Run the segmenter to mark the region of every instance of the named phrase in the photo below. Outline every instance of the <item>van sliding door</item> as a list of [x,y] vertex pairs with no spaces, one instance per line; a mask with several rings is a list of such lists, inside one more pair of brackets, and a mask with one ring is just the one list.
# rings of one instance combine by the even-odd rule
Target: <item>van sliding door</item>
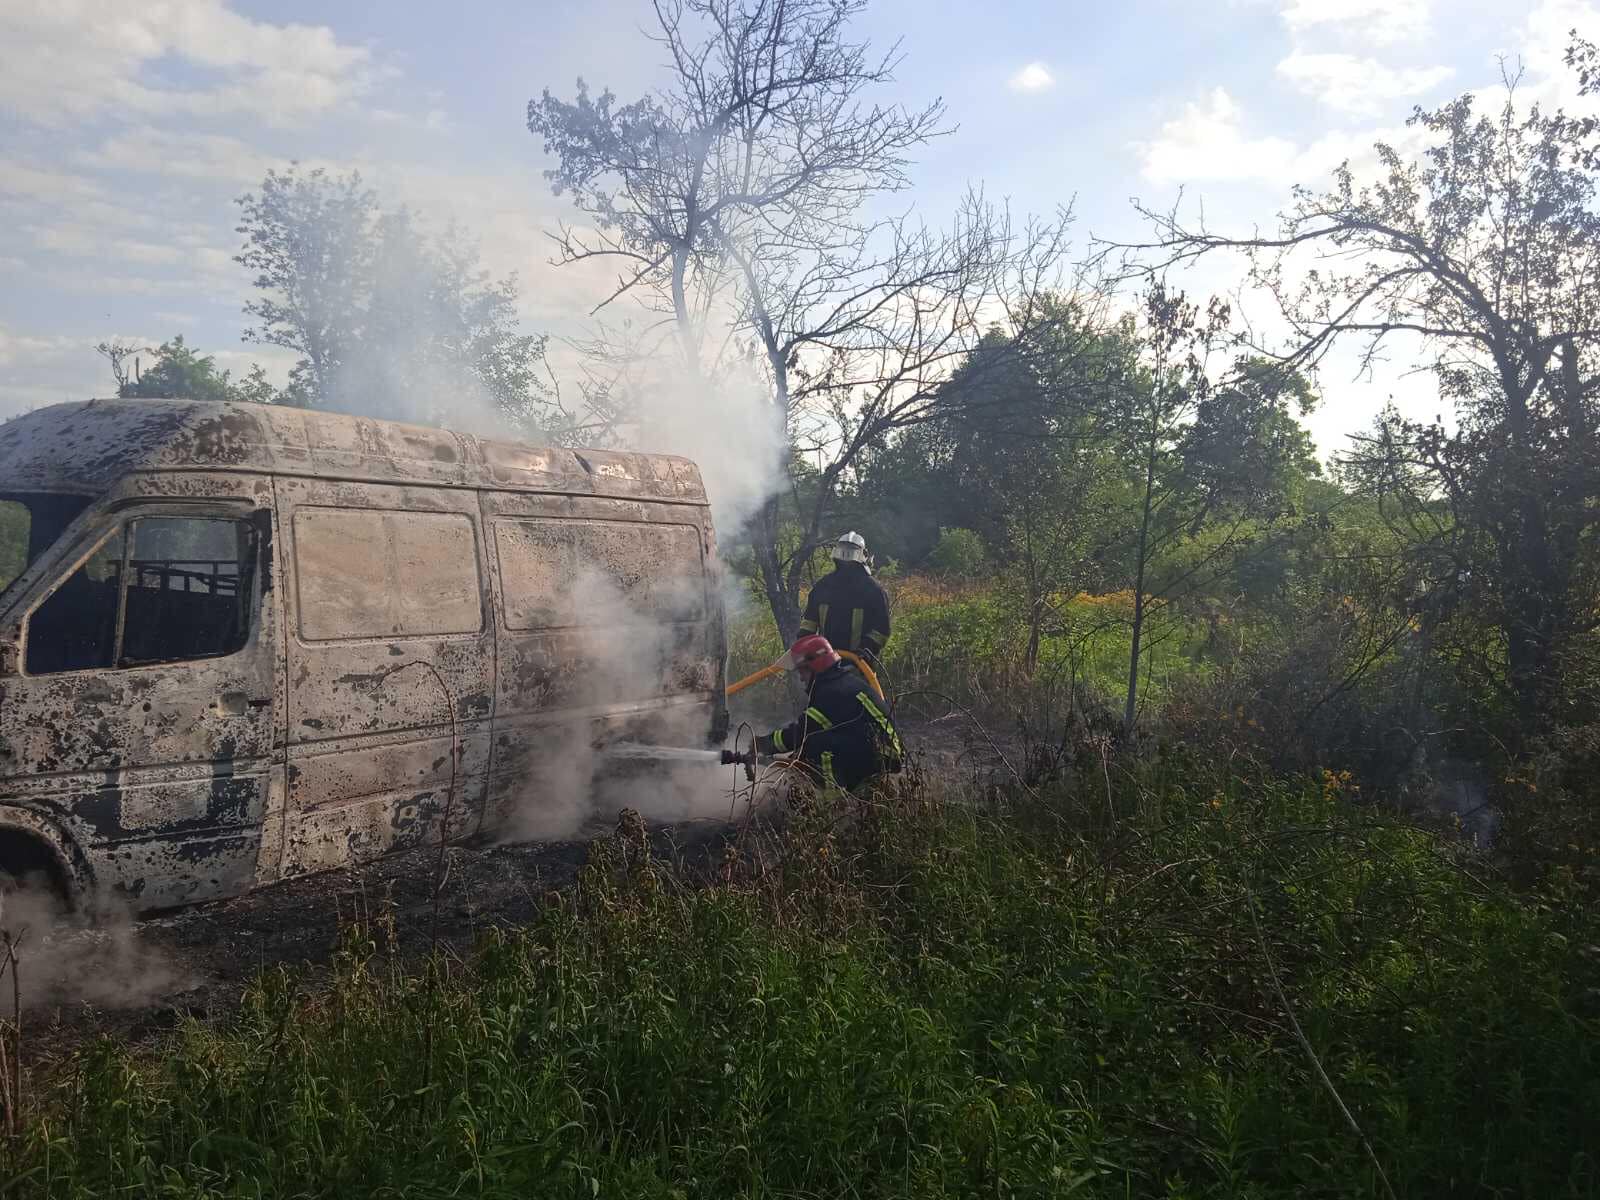
[[290,577],[288,656],[289,816],[283,870],[288,875],[336,867],[440,837],[472,833],[481,822],[493,701],[493,642],[476,492],[463,489],[377,486],[295,479],[279,481],[278,492]]

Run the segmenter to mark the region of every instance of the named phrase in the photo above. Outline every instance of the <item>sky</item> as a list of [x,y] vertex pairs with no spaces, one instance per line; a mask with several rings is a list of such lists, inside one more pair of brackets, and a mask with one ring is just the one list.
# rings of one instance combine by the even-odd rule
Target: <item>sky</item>
[[[236,197],[288,160],[362,171],[388,203],[407,202],[432,221],[455,220],[479,239],[486,267],[519,276],[526,329],[579,339],[612,278],[604,269],[552,266],[549,234],[569,213],[548,188],[542,144],[525,127],[526,104],[545,89],[569,99],[579,78],[631,101],[662,78],[648,0],[589,0],[559,4],[488,0],[460,4],[213,0],[2,0],[0,21],[0,415],[111,392],[109,369],[92,347],[111,338],[152,345],[178,334],[240,375],[257,361],[281,381],[291,362],[285,351],[242,343],[251,279],[239,264]],[[1269,227],[1295,183],[1318,185],[1342,159],[1369,165],[1375,139],[1407,144],[1406,115],[1469,90],[1492,94],[1506,62],[1523,70],[1523,94],[1550,103],[1571,102],[1571,83],[1560,61],[1569,28],[1600,38],[1600,0],[988,0],[874,0],[857,29],[878,48],[898,43],[904,59],[884,98],[914,105],[942,96],[955,130],[919,153],[906,203],[931,223],[944,223],[972,184],[1024,214],[1074,203],[1076,239],[1141,237],[1134,198],[1161,210],[1178,201],[1220,231]],[[1334,452],[1390,398],[1416,416],[1439,407],[1428,378],[1398,360],[1365,381],[1341,358],[1318,379],[1324,402],[1309,424],[1324,453]],[[1218,263],[1188,282],[1192,290],[1229,287],[1231,267]]]

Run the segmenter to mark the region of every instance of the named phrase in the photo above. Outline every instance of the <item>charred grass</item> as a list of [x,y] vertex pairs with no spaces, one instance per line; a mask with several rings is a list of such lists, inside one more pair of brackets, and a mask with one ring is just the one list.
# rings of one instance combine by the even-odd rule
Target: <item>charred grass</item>
[[549,893],[525,927],[487,931],[469,954],[438,953],[419,970],[392,952],[393,926],[381,910],[347,927],[331,974],[313,983],[283,967],[260,974],[231,1018],[185,1024],[157,1048],[104,1043],[77,1055],[9,1143],[6,1194],[66,1196],[1295,1196],[1592,1195],[1600,1193],[1600,953],[1593,917],[1555,884],[1515,893],[1451,840],[1349,802],[1327,778],[1296,782],[1171,754],[1121,766],[1111,759],[1038,790],[917,786],[867,807],[815,806],[779,832],[749,833],[699,879],[659,857],[634,821],[595,842],[575,887]]

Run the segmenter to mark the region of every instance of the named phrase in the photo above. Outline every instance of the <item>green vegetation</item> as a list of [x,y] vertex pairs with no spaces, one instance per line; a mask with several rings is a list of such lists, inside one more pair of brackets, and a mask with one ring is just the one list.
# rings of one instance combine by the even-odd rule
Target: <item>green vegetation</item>
[[1376,1166],[1337,1106],[1347,1105],[1397,1196],[1590,1196],[1600,1189],[1600,966],[1570,897],[1558,889],[1518,898],[1439,837],[1345,803],[1339,776],[1288,784],[1171,754],[1134,768],[1093,766],[1041,796],[1016,791],[982,810],[915,792],[842,826],[831,812],[810,812],[761,853],[727,860],[726,881],[694,889],[649,855],[635,826],[595,843],[582,881],[521,932],[491,934],[471,957],[407,975],[388,956],[385,922],[349,930],[326,988],[270,973],[248,989],[241,1012],[216,1029],[192,1023],[158,1051],[100,1047],[63,1078],[12,1154],[12,1194],[178,1196],[1362,1196],[1382,1194]]
[[[1095,695],[1115,695],[1124,684],[1130,649],[1130,593],[1049,597],[1055,618],[1041,639],[1034,671],[1025,671],[1026,629],[1017,626],[1000,589],[912,575],[884,580],[892,602],[895,628],[882,665],[883,683],[896,695],[937,692],[916,706],[922,711],[941,710],[941,699],[975,707],[988,716],[1008,720],[1035,694],[1053,686],[1075,687]],[[1157,633],[1142,665],[1149,703],[1157,707],[1217,670],[1216,660],[1205,657],[1211,634],[1205,622],[1196,616],[1166,613],[1151,621]],[[782,648],[769,619],[749,611],[730,628],[729,680],[736,680],[775,660]],[[782,683],[759,684],[778,696]]]
[[[203,355],[187,345],[181,334],[155,348],[119,341],[101,342],[95,350],[109,362],[119,398],[185,399],[216,402],[237,401],[264,403],[293,402],[292,398],[279,393],[267,378],[264,367],[255,363],[244,379],[234,382],[230,371],[217,369],[214,356]],[[148,367],[144,366],[144,355],[150,356]]]

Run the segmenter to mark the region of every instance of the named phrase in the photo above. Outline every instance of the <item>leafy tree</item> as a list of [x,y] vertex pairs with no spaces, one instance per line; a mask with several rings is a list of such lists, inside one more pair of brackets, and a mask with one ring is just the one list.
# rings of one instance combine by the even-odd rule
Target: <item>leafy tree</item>
[[492,279],[457,229],[430,236],[406,209],[386,210],[356,171],[341,176],[293,167],[268,172],[259,191],[239,198],[245,242],[236,260],[253,272],[258,295],[244,309],[257,323],[245,332],[246,340],[284,346],[302,356],[291,373],[290,393],[305,403],[441,422],[468,419],[478,407],[527,430],[557,437],[571,432],[572,423],[543,384],[545,338],[518,329],[516,278]]
[[992,332],[950,381],[951,396],[929,427],[927,445],[949,503],[968,509],[968,519],[995,548],[1001,594],[1026,628],[1025,670],[1035,669],[1046,627],[1065,620],[1060,600],[1090,585],[1103,574],[1108,546],[1103,509],[1114,501],[1120,469],[1107,436],[1109,415],[1134,366],[1125,329],[1100,330],[1101,319],[1080,303],[1048,297],[1040,301],[1048,316],[1016,336]]
[[264,368],[258,363],[252,365],[245,378],[232,386],[232,398],[240,401],[256,403],[277,403],[294,404],[297,398],[292,392],[278,389],[267,377]]
[[871,94],[892,82],[896,59],[850,39],[848,28],[865,0],[665,0],[655,8],[670,75],[662,89],[620,108],[609,91],[595,99],[581,82],[574,102],[545,95],[529,104],[528,126],[560,162],[548,178],[590,218],[590,230],[562,232],[563,261],[611,260],[621,268],[613,298],[631,294],[663,317],[686,376],[697,385],[717,380],[733,359],[750,352],[764,376],[768,402],[750,418],[756,431],[774,430],[820,462],[810,505],[797,513],[799,542],[786,552],[780,488],[758,513],[750,530],[763,589],[781,635],[793,636],[809,557],[863,457],[892,432],[926,420],[947,394],[942,386],[997,315],[1013,323],[1034,312],[1028,300],[1054,281],[1064,250],[1064,222],[1016,230],[1004,212],[975,195],[967,199],[948,232],[938,233],[900,217],[874,221],[863,214],[872,198],[908,187],[910,155],[944,128],[941,104],[912,109],[870,101]]
[[213,357],[199,354],[185,344],[181,334],[156,349],[150,366],[134,379],[125,381],[118,390],[122,398],[176,398],[215,401],[235,399],[235,391],[230,382],[228,371],[217,371]]
[[371,295],[377,251],[373,230],[379,214],[376,194],[364,186],[358,172],[336,177],[319,168],[304,173],[293,163],[286,171],[269,170],[258,193],[247,193],[236,200],[242,215],[237,231],[247,238],[235,260],[255,275],[253,284],[260,295],[245,304],[244,312],[258,323],[244,332],[244,340],[280,346],[302,355],[291,374],[291,389],[311,404],[324,404],[334,388],[336,374],[359,336],[361,318]]
[[1212,350],[1227,339],[1229,312],[1215,300],[1203,310],[1158,281],[1146,292],[1140,338],[1145,364],[1140,379],[1120,391],[1113,427],[1121,458],[1132,467],[1126,562],[1132,596],[1129,665],[1124,702],[1124,733],[1131,738],[1137,723],[1140,672],[1150,617],[1227,575],[1267,529],[1289,512],[1295,478],[1318,470],[1307,437],[1290,412],[1291,404],[1306,412],[1313,400],[1309,388],[1296,372],[1250,358],[1234,365],[1224,385],[1214,385],[1210,375]]
[[98,343],[95,347],[95,352],[107,359],[119,396],[123,388],[137,375],[139,355],[156,353],[155,349],[126,342],[119,338],[110,341]]
[[[1406,539],[1420,592],[1431,598],[1418,617],[1456,635],[1438,643],[1478,685],[1507,699],[1523,731],[1549,716],[1575,717],[1593,705],[1593,639],[1600,626],[1600,455],[1600,273],[1593,250],[1600,233],[1594,183],[1600,147],[1595,123],[1519,103],[1513,78],[1497,111],[1481,115],[1471,94],[1410,119],[1432,142],[1415,161],[1380,143],[1378,178],[1362,184],[1347,164],[1323,193],[1301,188],[1275,236],[1227,237],[1156,216],[1166,260],[1185,260],[1227,249],[1248,255],[1252,281],[1276,295],[1293,336],[1280,358],[1292,367],[1317,363],[1338,341],[1357,338],[1368,363],[1397,338],[1414,348],[1454,410],[1455,422],[1418,422],[1387,411],[1347,464],[1349,478],[1382,499],[1384,515]],[[1575,40],[1569,56],[1585,93],[1597,91],[1595,47]]]
[[[155,348],[134,346],[122,343],[102,343],[95,349],[109,360],[117,386],[117,395],[122,398],[160,398],[223,401],[237,400],[261,403],[277,403],[283,397],[267,378],[263,367],[256,363],[244,380],[234,383],[228,370],[217,371],[214,357],[200,354],[187,345],[182,335],[177,336]],[[136,355],[151,355],[148,369],[138,370]],[[136,369],[129,371],[127,363],[134,359]]]

